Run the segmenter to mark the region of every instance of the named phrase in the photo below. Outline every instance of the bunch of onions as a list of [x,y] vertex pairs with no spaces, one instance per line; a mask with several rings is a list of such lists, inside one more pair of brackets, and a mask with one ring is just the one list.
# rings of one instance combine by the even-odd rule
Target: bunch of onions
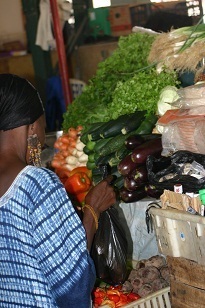
[[166,68],[180,72],[190,71],[193,72],[198,73],[204,70],[204,65],[203,60],[205,57],[205,51],[204,47],[205,39],[205,25],[199,21],[199,23],[193,26],[179,28],[166,33],[162,33],[157,36],[153,44],[152,44],[148,58],[148,63],[156,64],[159,72]]

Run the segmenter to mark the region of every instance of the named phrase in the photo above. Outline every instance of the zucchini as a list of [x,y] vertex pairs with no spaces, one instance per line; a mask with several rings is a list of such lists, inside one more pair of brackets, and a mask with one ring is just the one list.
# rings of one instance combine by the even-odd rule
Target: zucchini
[[95,162],[94,156],[94,152],[93,152],[89,154],[88,157],[88,161],[91,162]]
[[113,175],[117,176],[117,177],[121,176],[119,172],[118,171],[117,165],[110,168],[110,174]]
[[[108,124],[108,122],[104,122],[102,123],[101,124],[101,125],[91,132],[88,133],[88,140],[95,141],[100,140],[98,139],[102,139],[101,134],[104,130],[104,129]],[[111,123],[113,120],[108,121]]]
[[127,135],[120,134],[110,139],[106,144],[100,151],[100,155],[103,156],[107,155],[111,153],[115,152],[123,146],[125,141],[127,137]]
[[86,145],[85,147],[84,145],[83,152],[88,155],[92,153],[93,151],[88,149]]
[[101,168],[100,168],[96,166],[92,171],[92,176],[98,175],[102,175],[102,171]]
[[144,120],[135,132],[137,134],[151,134],[153,129],[154,128],[156,123],[158,119],[158,117],[154,114],[149,114]]
[[137,129],[143,121],[145,118],[146,112],[144,111],[134,111],[136,112],[132,113],[130,118],[128,118],[121,130],[122,134],[126,134],[131,132]]
[[95,146],[95,142],[91,141],[88,141],[86,144],[87,149],[89,150],[93,150]]
[[111,157],[108,162],[109,166],[112,167],[117,166],[119,164],[120,160],[115,156],[113,157]]
[[132,114],[126,114],[119,116],[117,119],[111,120],[103,127],[102,126],[102,130],[100,133],[101,138],[107,138],[114,137],[120,134],[121,133],[121,129],[124,127],[125,123],[127,123],[132,116]]
[[106,143],[110,140],[112,139],[110,138],[106,138],[108,139],[100,139],[95,142],[95,145],[93,149],[96,153],[99,153],[101,149],[105,146],[106,146]]
[[92,182],[94,186],[98,184],[99,182],[103,180],[102,176],[102,172],[101,174],[97,174],[93,176],[92,177]]
[[117,178],[114,182],[114,186],[118,188],[119,189],[121,189],[124,185],[124,176],[121,176],[117,177]]
[[125,144],[125,140],[130,136],[133,134],[135,134],[138,129],[136,130],[124,135],[125,134],[120,133],[120,134],[110,139],[106,144],[99,152],[100,156],[105,156],[112,153],[117,151],[118,150]]
[[87,161],[86,166],[89,170],[92,170],[96,168],[96,164],[93,162]]
[[81,137],[80,135],[80,139],[85,145],[89,140],[89,138],[90,134],[100,127],[103,123],[104,125],[104,122],[95,122],[97,123],[92,123],[86,131],[82,133]]
[[96,166],[103,165],[101,164],[105,165],[103,164],[108,164],[109,160],[114,157],[115,157],[115,153],[111,153],[105,156],[98,156],[98,157],[95,161]]
[[130,151],[130,150],[127,149],[124,143],[116,152],[116,154],[115,154],[117,158],[121,160],[122,159],[131,152]]

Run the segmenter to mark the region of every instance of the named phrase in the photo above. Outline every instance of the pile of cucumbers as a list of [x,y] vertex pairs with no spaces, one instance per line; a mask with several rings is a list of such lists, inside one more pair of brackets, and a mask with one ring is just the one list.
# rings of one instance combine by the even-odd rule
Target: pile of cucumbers
[[87,169],[92,170],[93,182],[95,185],[102,179],[103,175],[102,166],[106,166],[110,174],[116,176],[115,185],[118,188],[122,187],[124,179],[118,171],[118,166],[122,159],[130,153],[130,151],[126,146],[126,139],[130,136],[136,134],[151,134],[157,120],[157,116],[154,114],[147,114],[146,111],[136,111],[130,114],[125,114],[120,116],[116,119],[110,120],[107,122],[99,122],[91,124],[87,131],[84,130],[80,138],[85,145],[83,152],[88,155]]

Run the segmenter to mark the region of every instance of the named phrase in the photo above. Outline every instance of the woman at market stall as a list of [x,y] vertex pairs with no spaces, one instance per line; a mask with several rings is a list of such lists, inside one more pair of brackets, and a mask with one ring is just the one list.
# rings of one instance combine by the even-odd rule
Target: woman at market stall
[[95,281],[95,270],[89,252],[96,229],[97,223],[100,213],[109,208],[116,200],[113,188],[110,184],[112,177],[108,177],[90,190],[86,197],[85,201],[88,206],[85,208],[82,222],[71,203],[62,184],[56,174],[50,170],[40,167],[40,160],[41,148],[44,143],[45,129],[44,111],[42,103],[37,91],[27,80],[11,74],[0,74],[0,81],[0,206],[0,307],[20,307],[72,307],[85,308],[91,305],[90,295]]

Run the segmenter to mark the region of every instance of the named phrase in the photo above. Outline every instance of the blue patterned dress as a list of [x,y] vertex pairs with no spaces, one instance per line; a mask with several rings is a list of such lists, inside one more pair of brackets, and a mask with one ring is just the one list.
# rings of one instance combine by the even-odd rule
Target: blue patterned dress
[[0,308],[34,307],[51,308],[57,307],[76,308],[85,308],[90,307],[90,294],[95,281],[95,271],[93,263],[86,246],[86,236],[84,228],[63,187],[57,176],[49,170],[44,168],[38,168],[31,166],[26,166],[18,175],[9,189],[0,200]]

